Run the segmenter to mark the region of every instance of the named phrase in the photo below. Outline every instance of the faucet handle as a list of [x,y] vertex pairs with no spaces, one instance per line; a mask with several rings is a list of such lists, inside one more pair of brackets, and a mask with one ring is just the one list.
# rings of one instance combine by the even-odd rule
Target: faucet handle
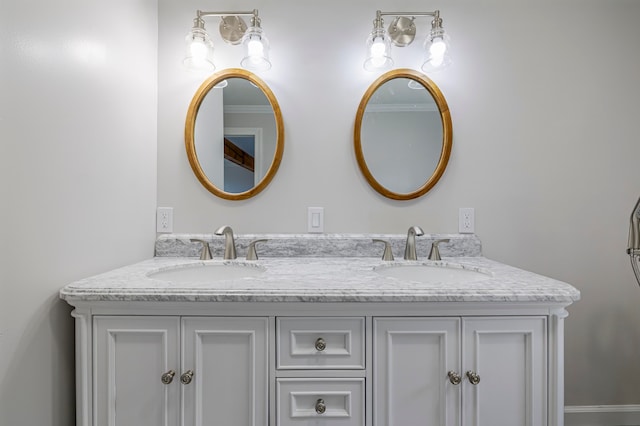
[[393,261],[394,259],[393,252],[392,254],[391,244],[387,241],[379,239],[372,239],[373,242],[378,242],[383,243],[386,245],[385,246],[382,258],[383,261]]
[[432,244],[430,252],[428,258],[430,260],[441,260],[441,257],[439,251],[439,244],[442,243],[447,243],[451,240],[447,239],[440,239],[432,242]]
[[248,247],[246,258],[246,260],[257,260],[258,258],[257,252],[255,247],[257,243],[265,242],[269,240],[267,239],[259,239],[257,240],[251,241]]
[[200,255],[200,260],[208,260],[212,259],[212,255],[211,254],[209,245],[207,241],[200,239],[192,239],[189,241],[194,242],[199,242],[203,244],[202,249]]

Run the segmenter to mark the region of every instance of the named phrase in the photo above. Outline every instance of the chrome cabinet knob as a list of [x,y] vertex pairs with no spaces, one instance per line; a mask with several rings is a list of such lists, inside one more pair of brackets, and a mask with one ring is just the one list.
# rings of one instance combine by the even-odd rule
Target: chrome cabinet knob
[[318,399],[316,402],[315,406],[315,410],[317,414],[324,414],[326,410],[326,405],[323,399]]
[[191,383],[194,373],[192,370],[189,370],[187,371],[181,375],[180,379],[181,383],[186,385]]
[[457,372],[453,371],[449,371],[447,374],[448,377],[451,384],[455,385],[459,385],[461,383],[462,379],[462,377]]
[[324,351],[326,348],[326,344],[325,340],[321,337],[319,337],[315,342],[315,349],[318,351]]
[[467,377],[472,385],[476,385],[480,383],[480,376],[476,373],[471,371],[467,371],[466,374]]
[[161,380],[163,384],[167,385],[171,383],[172,383],[173,379],[175,375],[176,374],[174,370],[169,370],[161,376]]

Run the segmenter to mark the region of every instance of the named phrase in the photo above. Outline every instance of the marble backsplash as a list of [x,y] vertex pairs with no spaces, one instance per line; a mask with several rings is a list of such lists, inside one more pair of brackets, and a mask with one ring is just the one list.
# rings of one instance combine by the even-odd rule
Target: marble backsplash
[[[406,234],[237,234],[235,238],[238,258],[245,257],[250,242],[260,239],[269,240],[256,244],[258,257],[383,257],[384,243],[374,243],[371,239],[380,239],[390,242],[395,259],[403,259],[406,240]],[[191,242],[191,238],[208,241],[213,258],[221,258],[224,250],[224,237],[211,234],[161,234],[155,242],[155,257],[199,257],[203,245],[198,242]],[[482,256],[481,240],[474,234],[426,234],[416,238],[416,247],[418,259],[426,259],[430,251],[432,242],[441,239],[449,239],[449,243],[440,243],[439,248],[442,257],[471,257]]]

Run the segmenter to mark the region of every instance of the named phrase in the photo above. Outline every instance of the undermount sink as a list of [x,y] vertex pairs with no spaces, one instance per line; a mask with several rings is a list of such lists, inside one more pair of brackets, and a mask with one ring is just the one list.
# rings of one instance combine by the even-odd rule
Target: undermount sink
[[149,278],[167,281],[178,282],[189,282],[204,283],[216,281],[231,280],[258,276],[265,272],[265,268],[256,265],[245,263],[217,263],[213,264],[197,264],[162,270],[148,274]]
[[462,265],[444,265],[436,264],[432,265],[422,264],[394,264],[386,266],[379,266],[375,268],[376,272],[385,276],[407,281],[411,281],[425,283],[458,283],[485,280],[491,278],[492,274],[488,271],[483,271],[478,268],[463,267]]

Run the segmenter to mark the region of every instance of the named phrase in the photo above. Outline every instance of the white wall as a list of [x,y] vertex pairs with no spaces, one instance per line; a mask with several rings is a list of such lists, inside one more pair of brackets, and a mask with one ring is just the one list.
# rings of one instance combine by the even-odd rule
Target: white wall
[[[583,300],[571,307],[566,327],[566,401],[568,405],[640,404],[640,292],[625,254],[628,216],[640,192],[640,48],[639,2],[632,0],[546,0],[542,1],[472,0],[406,0],[391,3],[380,0],[326,1],[266,0],[173,1],[160,0],[159,69],[158,205],[175,207],[175,232],[211,232],[220,225],[229,224],[238,232],[306,232],[306,207],[325,207],[325,232],[405,232],[409,225],[419,224],[428,232],[456,232],[458,207],[476,207],[476,228],[488,257],[572,283],[582,291]],[[268,188],[252,200],[235,202],[216,198],[199,185],[187,162],[183,138],[186,109],[200,82],[186,75],[181,68],[182,43],[197,8],[212,10],[259,9],[263,27],[271,42],[272,70],[260,74],[276,95],[285,119],[286,141],[282,167]],[[369,188],[357,168],[352,145],[353,125],[358,104],[369,84],[378,76],[362,71],[364,43],[377,9],[429,10],[439,8],[455,49],[455,63],[447,73],[431,76],[444,93],[452,113],[454,143],[449,167],[436,187],[421,199],[409,202],[388,201]],[[237,67],[242,49],[227,46],[216,37],[216,52],[223,55],[218,68]],[[408,48],[399,52],[396,67],[415,67]],[[418,31],[423,34],[429,22],[419,22]],[[207,24],[215,35],[218,21]]]
[[154,216],[156,202],[157,8],[155,0],[118,0],[106,2],[22,0],[0,2],[0,242],[0,424],[4,426],[68,426],[74,424],[74,329],[69,306],[58,298],[58,290],[68,282],[153,256]]

